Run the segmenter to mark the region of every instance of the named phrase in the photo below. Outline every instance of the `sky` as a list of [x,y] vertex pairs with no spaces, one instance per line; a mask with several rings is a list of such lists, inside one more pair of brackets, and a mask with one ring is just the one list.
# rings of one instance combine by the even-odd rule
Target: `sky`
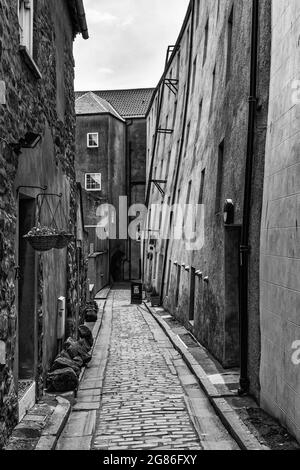
[[74,47],[75,65],[75,91],[155,87],[162,74],[168,45],[175,44],[183,22],[188,5],[189,0],[84,0],[90,39],[85,41],[81,36],[77,36]]

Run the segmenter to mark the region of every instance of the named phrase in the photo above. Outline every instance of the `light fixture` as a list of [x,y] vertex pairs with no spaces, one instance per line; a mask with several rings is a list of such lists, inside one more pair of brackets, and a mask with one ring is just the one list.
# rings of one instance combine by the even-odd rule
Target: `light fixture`
[[40,141],[41,139],[41,135],[33,132],[27,132],[24,138],[20,139],[20,144],[21,148],[28,148],[32,149],[35,148]]
[[230,225],[234,224],[234,205],[232,200],[231,199],[227,199],[225,202],[224,207],[224,212],[223,210],[224,216],[224,221],[225,225]]

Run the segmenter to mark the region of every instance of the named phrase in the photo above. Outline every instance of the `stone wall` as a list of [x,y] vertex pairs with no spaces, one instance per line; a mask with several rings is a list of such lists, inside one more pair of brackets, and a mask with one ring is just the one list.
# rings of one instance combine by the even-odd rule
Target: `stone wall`
[[[6,106],[0,106],[0,135],[6,142],[0,140],[0,340],[5,346],[6,365],[0,365],[0,447],[17,419],[17,403],[16,392],[17,376],[17,283],[15,279],[15,268],[17,261],[18,206],[16,188],[21,185],[48,186],[49,192],[63,192],[64,209],[69,221],[69,229],[74,232],[76,224],[76,190],[74,164],[74,129],[75,123],[73,86],[74,64],[72,52],[73,42],[73,27],[66,2],[42,0],[35,3],[36,8],[34,18],[34,59],[43,78],[37,79],[24,61],[19,52],[19,28],[17,12],[17,0],[5,0],[0,2],[0,79],[6,83]],[[78,273],[76,262],[76,248],[74,243],[66,251],[62,259],[56,252],[37,256],[38,275],[36,300],[37,330],[37,338],[36,379],[40,393],[43,387],[45,374],[56,352],[56,305],[49,303],[50,298],[55,299],[63,293],[68,299],[68,313],[72,318],[76,313],[78,301],[75,290]],[[27,150],[18,155],[7,144],[19,142],[29,130],[41,134],[41,141],[34,150]],[[29,190],[23,189],[22,193],[24,197],[35,198],[39,190]],[[60,285],[54,283],[55,279],[61,280]]]
[[300,4],[295,1],[283,2],[279,0],[272,0],[272,48],[270,94],[269,117],[266,150],[263,213],[261,237],[261,268],[260,279],[261,299],[260,304],[262,344],[261,371],[261,403],[264,408],[278,418],[300,440],[300,368],[299,364],[300,326],[299,307],[300,303],[299,226],[300,169],[299,108],[299,48]]
[[[239,365],[239,323],[238,290],[239,240],[238,232],[243,220],[243,207],[249,104],[252,1],[227,1],[217,2],[213,1],[192,2],[177,43],[181,53],[175,51],[167,69],[166,78],[179,78],[178,93],[172,94],[165,85],[160,84],[148,115],[148,180],[152,154],[158,107],[158,94],[164,87],[162,107],[159,126],[170,129],[172,134],[159,134],[154,158],[152,178],[166,180],[164,204],[187,203],[190,190],[189,204],[203,203],[205,208],[204,246],[192,251],[187,250],[184,240],[158,241],[153,261],[146,266],[146,272],[152,272],[150,281],[160,291],[163,285],[163,301],[166,308],[183,322],[225,367]],[[263,130],[267,114],[269,42],[270,19],[269,2],[260,2],[259,24],[258,93],[261,100],[259,124]],[[258,284],[259,224],[262,198],[261,190],[253,193],[251,237],[254,243],[251,249],[251,281]],[[250,353],[256,355],[250,365],[253,369],[253,392],[259,397],[259,386],[256,380],[259,368],[257,361],[260,351],[258,298],[250,304],[251,344],[255,344]],[[264,130],[257,139],[254,170],[258,182],[262,179],[263,171]],[[223,208],[226,199],[232,199],[235,207],[234,225],[230,228],[232,235],[228,234],[229,228],[224,227]],[[162,199],[156,188],[152,184],[150,203],[161,203]],[[152,211],[151,229],[159,229],[159,216],[154,216]],[[196,277],[194,293],[192,287],[193,269],[202,273],[202,277]],[[231,56],[228,52],[229,30],[232,12]],[[185,105],[187,113],[184,127]],[[161,270],[166,266],[164,278]],[[200,234],[200,225],[197,221],[197,229]],[[193,51],[189,57],[190,45]]]

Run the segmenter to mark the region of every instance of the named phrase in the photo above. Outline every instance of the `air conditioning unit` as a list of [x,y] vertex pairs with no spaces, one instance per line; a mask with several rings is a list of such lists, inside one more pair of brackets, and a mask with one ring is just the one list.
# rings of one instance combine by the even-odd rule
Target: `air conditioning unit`
[[61,296],[58,300],[57,309],[57,339],[60,340],[64,339],[65,334],[66,318],[66,298]]

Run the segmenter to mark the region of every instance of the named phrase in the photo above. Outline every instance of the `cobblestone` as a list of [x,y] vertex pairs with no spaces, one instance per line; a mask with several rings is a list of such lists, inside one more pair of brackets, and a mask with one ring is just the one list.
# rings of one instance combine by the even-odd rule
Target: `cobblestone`
[[129,305],[129,291],[112,291],[113,299],[113,319],[111,344],[103,390],[101,406],[97,418],[95,437],[91,447],[96,450],[105,449],[115,450],[120,449],[159,449],[191,448],[200,450],[202,448],[185,404],[184,397],[185,393],[178,377],[172,373],[160,348],[165,347],[164,341],[156,342],[153,334],[140,310],[135,306]]

